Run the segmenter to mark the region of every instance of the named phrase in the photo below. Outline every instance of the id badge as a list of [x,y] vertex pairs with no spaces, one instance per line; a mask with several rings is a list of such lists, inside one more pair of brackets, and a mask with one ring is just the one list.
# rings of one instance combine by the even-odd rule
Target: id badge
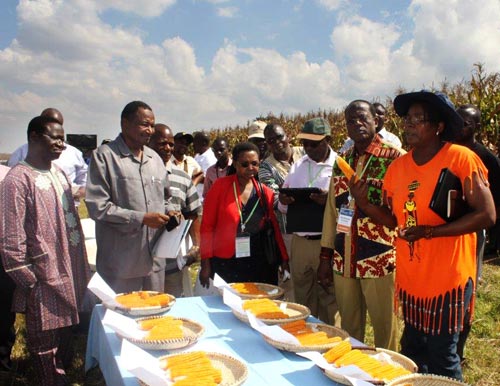
[[354,215],[354,209],[349,208],[344,206],[340,207],[340,211],[337,222],[337,232],[345,233],[350,235],[351,227]]
[[250,235],[247,233],[241,233],[237,235],[235,243],[235,257],[238,258],[249,257],[250,255]]

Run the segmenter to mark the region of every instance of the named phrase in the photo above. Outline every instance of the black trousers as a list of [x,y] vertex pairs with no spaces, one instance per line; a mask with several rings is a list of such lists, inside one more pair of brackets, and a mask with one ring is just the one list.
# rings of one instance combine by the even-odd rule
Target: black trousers
[[216,273],[224,279],[227,283],[244,282],[258,282],[276,285],[278,284],[278,265],[269,265],[263,256],[262,258],[257,257],[231,258],[229,259],[214,257],[210,259],[212,273]]

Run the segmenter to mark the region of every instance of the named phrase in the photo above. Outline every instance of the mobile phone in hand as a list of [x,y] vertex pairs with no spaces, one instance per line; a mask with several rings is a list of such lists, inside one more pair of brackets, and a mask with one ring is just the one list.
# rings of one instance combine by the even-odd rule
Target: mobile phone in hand
[[171,216],[168,222],[165,226],[166,230],[169,231],[173,230],[174,229],[180,224],[180,220],[179,216]]

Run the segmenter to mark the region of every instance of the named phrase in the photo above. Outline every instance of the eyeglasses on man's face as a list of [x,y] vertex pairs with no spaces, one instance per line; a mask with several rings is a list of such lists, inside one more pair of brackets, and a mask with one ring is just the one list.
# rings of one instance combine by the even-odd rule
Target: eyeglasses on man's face
[[301,143],[304,148],[307,147],[316,148],[321,144],[323,140],[317,141],[303,139],[302,141],[301,139]]
[[286,134],[284,133],[282,133],[277,135],[266,139],[267,144],[272,145],[273,145],[286,139]]

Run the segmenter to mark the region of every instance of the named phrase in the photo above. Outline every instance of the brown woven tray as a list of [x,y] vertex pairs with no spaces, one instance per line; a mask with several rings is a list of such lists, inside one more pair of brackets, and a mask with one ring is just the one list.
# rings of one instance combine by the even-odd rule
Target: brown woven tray
[[[159,340],[145,340],[126,338],[121,335],[122,334],[117,333],[118,336],[127,340],[141,348],[147,350],[171,350],[186,347],[195,343],[204,332],[204,327],[200,324],[192,320],[184,318],[174,318],[182,321],[182,328],[184,336],[182,338]],[[156,317],[142,318],[137,320],[137,321],[162,318],[162,316],[154,316]]]
[[[327,351],[339,343],[340,342],[336,342],[323,345],[310,345],[306,346],[302,345],[295,345],[287,343],[274,340],[264,335],[263,336],[264,340],[271,345],[277,349],[296,353],[300,352],[313,351],[323,352]],[[343,340],[348,338],[349,336],[346,331],[336,327],[325,324],[310,323],[306,323],[307,326],[311,328],[315,331],[323,331],[327,334],[329,338],[335,337],[339,337]]]
[[[263,283],[253,282],[257,286],[259,290],[266,292],[268,294],[244,294],[237,291],[233,288],[231,289],[233,293],[237,295],[243,299],[250,299],[267,298],[275,300],[282,299],[284,295],[284,291],[281,287],[274,285]],[[233,284],[241,284],[239,283],[230,283],[229,286]],[[222,291],[221,292],[222,295]]]
[[[273,301],[278,304],[278,306],[282,303],[287,303],[287,308],[285,313],[290,316],[288,318],[278,319],[263,319],[259,318],[262,322],[268,325],[273,325],[287,323],[299,320],[306,319],[310,316],[310,312],[309,308],[303,305],[296,303],[279,301],[278,299]],[[233,314],[240,320],[245,323],[250,324],[247,315],[232,309]]]
[[[248,371],[247,367],[244,363],[239,360],[228,355],[212,352],[207,352],[206,354],[211,361],[212,365],[216,368],[221,370],[222,376],[222,381],[218,386],[238,386],[242,384],[247,379],[248,375]],[[173,353],[172,355],[164,356],[159,358],[160,360],[168,357],[178,355]],[[141,382],[143,385],[145,384]]]
[[[358,347],[359,350],[368,354],[372,355],[378,353],[384,353],[390,356],[392,361],[398,364],[407,370],[415,373],[418,369],[417,365],[409,358],[403,355],[393,351],[380,348],[366,348]],[[323,371],[325,375],[336,382],[346,385],[351,385],[351,383],[342,375],[337,374],[326,371]],[[370,380],[366,381],[376,385],[385,385],[386,382],[378,380]]]
[[467,384],[447,377],[429,374],[412,374],[396,378],[387,384],[387,386],[470,386]]
[[[170,303],[166,306],[162,307],[158,306],[143,307],[137,308],[128,308],[123,306],[111,304],[103,301],[103,305],[107,308],[125,315],[132,316],[145,316],[154,315],[165,312],[169,311],[174,304],[176,300],[173,295],[167,294],[171,299]],[[140,291],[143,292],[147,292],[153,294],[160,294],[160,292],[152,291]],[[124,294],[116,294],[119,296]]]

